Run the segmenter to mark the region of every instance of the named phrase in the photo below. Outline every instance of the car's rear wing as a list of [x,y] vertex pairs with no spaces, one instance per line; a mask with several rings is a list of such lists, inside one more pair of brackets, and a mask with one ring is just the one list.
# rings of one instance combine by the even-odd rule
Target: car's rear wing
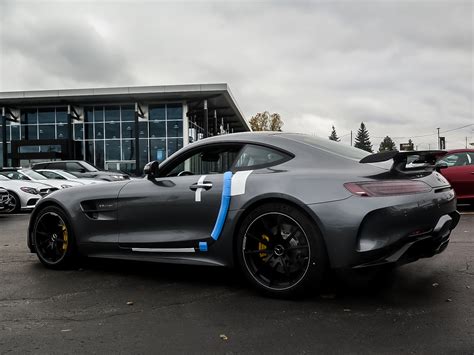
[[360,160],[360,163],[378,163],[393,160],[393,164],[390,170],[393,172],[410,175],[424,173],[431,173],[436,167],[436,162],[438,158],[446,154],[448,152],[441,150],[430,150],[428,151],[405,151],[401,152],[397,151],[390,151],[377,153],[369,155]]

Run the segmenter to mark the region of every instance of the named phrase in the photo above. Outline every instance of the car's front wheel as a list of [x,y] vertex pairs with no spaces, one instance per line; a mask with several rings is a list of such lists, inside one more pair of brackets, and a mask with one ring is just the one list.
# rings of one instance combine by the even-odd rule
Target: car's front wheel
[[76,248],[74,236],[67,217],[65,213],[59,208],[52,205],[41,210],[36,216],[32,232],[32,236],[38,258],[46,267],[54,269],[62,269],[70,267],[74,264],[77,259],[76,254]]
[[21,202],[17,194],[11,191],[8,191],[10,196],[9,200],[6,206],[5,207],[4,212],[9,213],[16,213],[20,211],[21,207]]
[[322,237],[314,222],[307,215],[291,205],[279,203],[270,203],[259,206],[249,213],[243,221],[238,233],[237,246],[237,255],[240,266],[247,279],[258,289],[268,295],[276,297],[288,297],[296,295],[309,288],[313,289],[320,286],[326,269],[327,259],[324,242]]

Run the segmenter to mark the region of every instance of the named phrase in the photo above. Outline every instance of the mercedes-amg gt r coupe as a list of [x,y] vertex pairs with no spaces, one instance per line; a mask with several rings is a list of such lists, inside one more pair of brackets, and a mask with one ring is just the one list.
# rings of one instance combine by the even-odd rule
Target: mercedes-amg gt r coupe
[[56,191],[41,200],[32,213],[28,233],[28,246],[45,266],[58,269],[73,265],[80,256],[233,267],[237,267],[256,288],[272,296],[286,297],[320,285],[328,269],[359,269],[389,264],[396,265],[435,255],[446,248],[452,230],[459,221],[454,191],[444,177],[434,170],[436,159],[434,152],[416,152],[417,160],[428,163],[421,168],[407,168],[407,159],[413,152],[388,152],[373,154],[329,140],[306,135],[274,132],[270,133],[241,133],[212,137],[190,144],[161,163],[151,162],[145,167],[144,178]]

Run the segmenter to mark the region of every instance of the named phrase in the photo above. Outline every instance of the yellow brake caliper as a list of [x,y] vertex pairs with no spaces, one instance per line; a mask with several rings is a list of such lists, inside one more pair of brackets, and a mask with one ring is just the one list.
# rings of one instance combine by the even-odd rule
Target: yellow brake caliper
[[64,243],[63,241],[62,248],[65,253],[67,251],[68,243],[68,232],[66,227],[63,223],[62,227],[63,237]]
[[[267,246],[264,244],[259,242],[258,246],[258,250],[263,250],[267,249]],[[270,240],[268,236],[264,234],[262,234],[262,240],[268,241]],[[262,259],[268,256],[267,253],[259,253],[259,255]]]

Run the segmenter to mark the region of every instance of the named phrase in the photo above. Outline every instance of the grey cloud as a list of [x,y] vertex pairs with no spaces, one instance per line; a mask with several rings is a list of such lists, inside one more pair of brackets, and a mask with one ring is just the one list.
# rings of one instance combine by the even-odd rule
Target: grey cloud
[[[360,121],[365,121],[373,137],[406,136],[433,132],[437,126],[446,130],[473,122],[473,3],[453,1],[378,1],[182,2],[143,1],[125,2],[39,2],[20,3],[6,1],[9,13],[7,23],[0,24],[0,47],[4,58],[0,68],[1,90],[38,88],[54,88],[61,86],[159,84],[212,82],[228,82],[247,117],[264,110],[282,113],[286,129],[313,132],[324,137],[333,123],[342,134],[357,130]],[[474,136],[469,128],[453,134],[449,141],[464,145],[464,136]],[[6,43],[17,50],[5,52]]]

